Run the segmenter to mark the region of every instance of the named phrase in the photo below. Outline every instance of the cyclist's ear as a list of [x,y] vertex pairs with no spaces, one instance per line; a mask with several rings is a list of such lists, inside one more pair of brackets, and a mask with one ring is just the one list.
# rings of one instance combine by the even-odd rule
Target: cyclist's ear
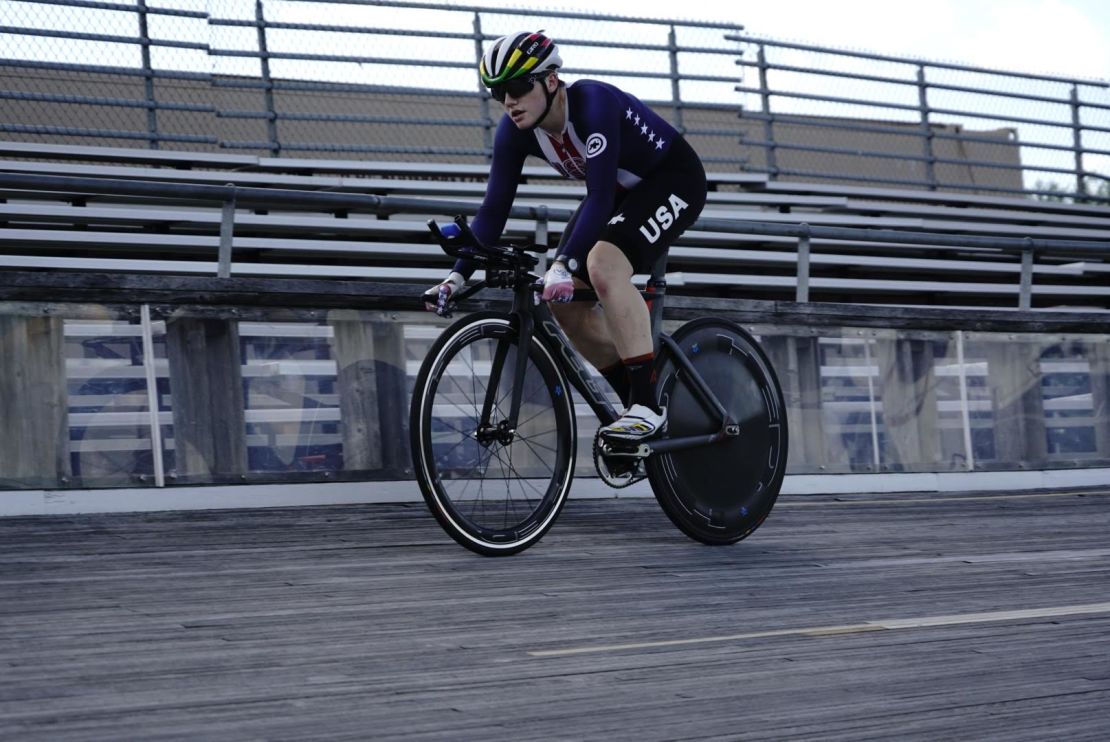
[[544,83],[546,88],[549,93],[554,93],[558,88],[560,84],[560,81],[556,70],[551,70],[544,79]]

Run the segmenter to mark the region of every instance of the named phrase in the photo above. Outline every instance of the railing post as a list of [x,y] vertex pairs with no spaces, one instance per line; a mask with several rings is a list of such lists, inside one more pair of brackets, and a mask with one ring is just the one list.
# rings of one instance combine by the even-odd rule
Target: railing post
[[1027,236],[1024,240],[1024,246],[1022,250],[1021,279],[1019,298],[1019,309],[1023,310],[1027,310],[1031,309],[1031,300],[1033,276],[1034,252],[1033,240]]
[[937,190],[938,186],[935,169],[934,134],[930,123],[929,108],[927,96],[927,85],[924,65],[918,65],[917,72],[917,81],[920,117],[921,121],[920,125],[923,141],[923,155],[925,159],[925,173],[926,183],[931,191]]
[[159,409],[159,397],[157,387],[157,380],[150,305],[144,302],[140,308],[143,355],[143,364],[146,383],[148,412],[150,428],[150,439],[155,482],[155,486],[160,488],[165,486],[164,458]]
[[[536,221],[534,243],[541,245],[547,245],[549,234],[549,222],[548,207],[541,204],[535,208],[534,212]],[[541,257],[536,269],[541,273],[547,270],[547,259],[546,254]]]
[[778,174],[776,146],[774,134],[773,117],[771,110],[771,93],[768,83],[768,65],[765,52],[765,46],[761,43],[758,50],[757,61],[759,72],[761,102],[764,114],[764,133],[767,170],[772,180],[776,179]]
[[236,186],[230,183],[226,185],[230,189],[230,193],[223,205],[220,233],[217,278],[229,278],[232,258],[234,223],[236,204]]
[[137,0],[136,8],[138,15],[140,44],[146,103],[147,119],[147,128],[149,136],[148,145],[150,149],[160,149],[157,114],[150,49],[150,41],[148,25],[148,8],[145,0]]
[[796,302],[809,302],[810,258],[810,227],[806,222],[799,225],[801,232],[799,238],[797,260],[797,275]]
[[267,116],[267,132],[270,152],[275,156],[279,156],[281,147],[278,138],[276,109],[274,104],[273,85],[269,61],[269,55],[263,4],[263,0],[256,0],[256,21],[258,44],[260,55],[262,80],[264,85],[264,98]]
[[675,27],[672,23],[668,35],[668,51],[670,63],[670,77],[672,97],[672,103],[674,111],[673,123],[677,131],[681,134],[685,134],[683,111],[683,105],[680,93],[678,59],[677,53],[678,51]]
[[[493,123],[491,119],[490,100],[479,77],[478,82],[480,117],[483,123],[482,127],[483,145],[486,151],[486,161],[492,161],[493,136],[492,131]],[[483,40],[480,11],[475,10],[473,23],[475,50],[475,69],[480,64],[483,52],[482,44]]]
[[971,424],[964,342],[964,330],[956,330],[955,335],[957,354],[957,361],[959,369],[959,386],[961,421],[965,453],[965,466],[968,471],[973,471],[975,467],[974,452]]
[[1080,103],[1077,85],[1073,82],[1070,93],[1071,125],[1073,137],[1073,144],[1076,186],[1076,193],[1081,197],[1087,196],[1086,179],[1084,175],[1083,160],[1082,129],[1080,118]]

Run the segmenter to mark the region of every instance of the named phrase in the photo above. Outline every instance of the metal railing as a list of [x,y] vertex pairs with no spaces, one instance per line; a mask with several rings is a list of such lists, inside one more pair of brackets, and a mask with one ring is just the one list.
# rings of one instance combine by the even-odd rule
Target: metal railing
[[[0,65],[58,73],[129,75],[143,80],[145,88],[128,99],[0,90],[0,95],[24,103],[82,105],[109,109],[100,115],[111,119],[111,109],[139,108],[148,112],[146,129],[36,124],[0,119],[0,132],[82,138],[146,139],[152,149],[169,142],[211,144],[223,149],[263,151],[274,155],[310,152],[348,156],[373,154],[489,159],[498,115],[475,73],[484,44],[508,32],[561,21],[558,37],[565,58],[580,60],[563,70],[570,76],[614,75],[642,92],[648,103],[668,109],[673,124],[689,135],[735,141],[736,131],[686,126],[684,111],[691,101],[682,91],[687,84],[713,84],[726,93],[739,81],[731,67],[725,75],[690,72],[706,66],[689,60],[692,56],[735,58],[739,47],[722,41],[725,34],[742,31],[742,26],[607,15],[375,0],[304,0],[299,5],[319,6],[319,15],[342,17],[346,23],[306,22],[289,3],[261,0],[250,3],[214,0],[206,13],[147,8],[143,0],[134,5],[110,5],[82,0],[48,0],[51,6],[101,10],[105,16],[133,15],[135,35],[83,33],[53,29],[33,0],[13,0],[0,13],[16,15],[15,7],[23,3],[22,25],[9,27],[29,40],[0,57]],[[127,45],[142,50],[135,68],[54,61],[66,43],[78,41]],[[203,51],[208,58],[204,72],[175,77],[151,61],[150,48],[162,46]],[[150,38],[146,17],[154,12],[204,20],[204,28],[191,28],[195,43]],[[198,81],[212,88],[202,104],[166,103],[152,82],[162,78]],[[157,114],[162,110],[210,114],[206,129],[186,138],[169,131]],[[391,13],[437,14],[417,32]],[[612,41],[620,28],[636,27],[644,41]],[[705,101],[696,107],[736,113],[736,106]],[[710,159],[736,167],[744,160],[735,152]],[[423,104],[430,99],[442,105],[439,115],[430,115]],[[367,41],[374,42],[375,53],[357,53]],[[591,68],[590,59],[601,59],[606,69]],[[310,99],[325,99],[323,106],[304,105]],[[425,112],[417,116],[404,113],[416,107]],[[119,19],[105,19],[113,25],[130,25]],[[350,22],[365,15],[365,24]]]
[[[172,199],[219,204],[223,210],[220,224],[217,276],[230,277],[233,260],[233,240],[237,207],[308,209],[343,212],[358,210],[384,215],[401,213],[431,215],[476,214],[479,204],[442,199],[293,190],[229,185],[189,185],[150,181],[8,173],[0,172],[0,189],[13,189],[25,193],[38,190],[57,198],[58,194],[102,195]],[[986,249],[1021,255],[1018,309],[1029,310],[1032,305],[1034,263],[1038,255],[1057,257],[1068,256],[1103,260],[1110,252],[1110,240],[1073,240],[943,234],[911,230],[850,228],[702,217],[689,230],[741,235],[756,235],[797,238],[796,302],[809,302],[811,242],[814,238],[862,243],[879,243],[965,250]],[[546,244],[550,220],[567,221],[574,215],[571,209],[513,205],[509,217],[533,221],[535,241]]]
[[[1110,125],[1104,125],[1110,111],[1110,83],[1059,76],[1022,74],[964,65],[790,43],[745,35],[727,36],[754,51],[754,59],[739,59],[738,65],[758,72],[758,84],[736,87],[747,99],[739,118],[758,124],[762,138],[746,136],[744,142],[763,155],[747,169],[768,173],[772,177],[873,182],[930,189],[988,191],[1101,200],[1110,199],[1110,159],[1096,165],[1097,158],[1110,158]],[[919,164],[917,177],[901,177],[814,165],[814,154],[897,160]],[[988,154],[1017,145],[1022,156],[1017,163],[943,155],[945,143],[977,144]],[[999,184],[963,182],[943,173],[944,166],[973,166],[998,173]],[[831,130],[859,135],[858,146],[840,148],[813,144]],[[875,142],[883,136],[918,140],[918,153],[879,148]],[[965,133],[973,126],[1009,129],[1010,138]],[[868,73],[839,69],[861,60],[867,64]],[[830,120],[815,120],[816,111],[830,111]],[[790,136],[781,132],[788,124],[802,130]],[[1065,175],[1074,187],[1061,186],[1054,178]],[[881,125],[864,121],[869,115],[886,121]],[[1021,175],[1007,186],[1006,173]],[[1036,138],[1019,135],[1025,129],[1035,132]],[[848,95],[828,94],[829,86]],[[954,132],[945,128],[954,124],[960,128]],[[1001,86],[1016,83],[1014,91]]]

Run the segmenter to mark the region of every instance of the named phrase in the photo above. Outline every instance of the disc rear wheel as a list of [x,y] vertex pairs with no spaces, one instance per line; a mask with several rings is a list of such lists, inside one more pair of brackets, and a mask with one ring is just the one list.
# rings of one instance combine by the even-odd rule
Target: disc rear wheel
[[[735,323],[709,317],[685,324],[672,337],[739,427],[739,434],[712,444],[651,456],[647,463],[648,476],[660,506],[676,526],[691,538],[709,544],[733,544],[753,532],[770,513],[781,487],[787,459],[787,426],[782,392],[769,361],[752,337]],[[667,345],[657,357],[659,403],[668,407],[667,438],[715,433],[721,426],[716,414],[699,398]]]

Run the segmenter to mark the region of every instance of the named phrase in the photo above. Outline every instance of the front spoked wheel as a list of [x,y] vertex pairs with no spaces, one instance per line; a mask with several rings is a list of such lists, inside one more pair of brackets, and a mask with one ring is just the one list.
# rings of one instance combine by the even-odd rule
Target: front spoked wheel
[[[548,349],[535,337],[523,352],[510,316],[489,312],[469,316],[450,326],[433,345],[416,379],[410,418],[410,431],[415,472],[426,503],[444,530],[461,545],[478,553],[492,556],[514,554],[536,543],[553,524],[566,499],[572,481],[576,452],[576,427],[571,394]],[[528,353],[520,383],[521,405],[516,421],[510,420],[518,354]],[[483,422],[483,412],[488,406],[489,418]]]
[[[783,396],[770,362],[751,336],[736,324],[712,317],[685,323],[672,337],[739,427],[739,435],[708,445],[651,456],[647,461],[648,476],[657,500],[671,521],[689,537],[707,544],[732,544],[751,534],[769,514],[778,496],[787,462],[787,426]],[[657,360],[659,403],[668,407],[667,437],[708,434],[720,427],[717,417],[694,391],[685,371],[679,367],[672,353],[665,345]]]

